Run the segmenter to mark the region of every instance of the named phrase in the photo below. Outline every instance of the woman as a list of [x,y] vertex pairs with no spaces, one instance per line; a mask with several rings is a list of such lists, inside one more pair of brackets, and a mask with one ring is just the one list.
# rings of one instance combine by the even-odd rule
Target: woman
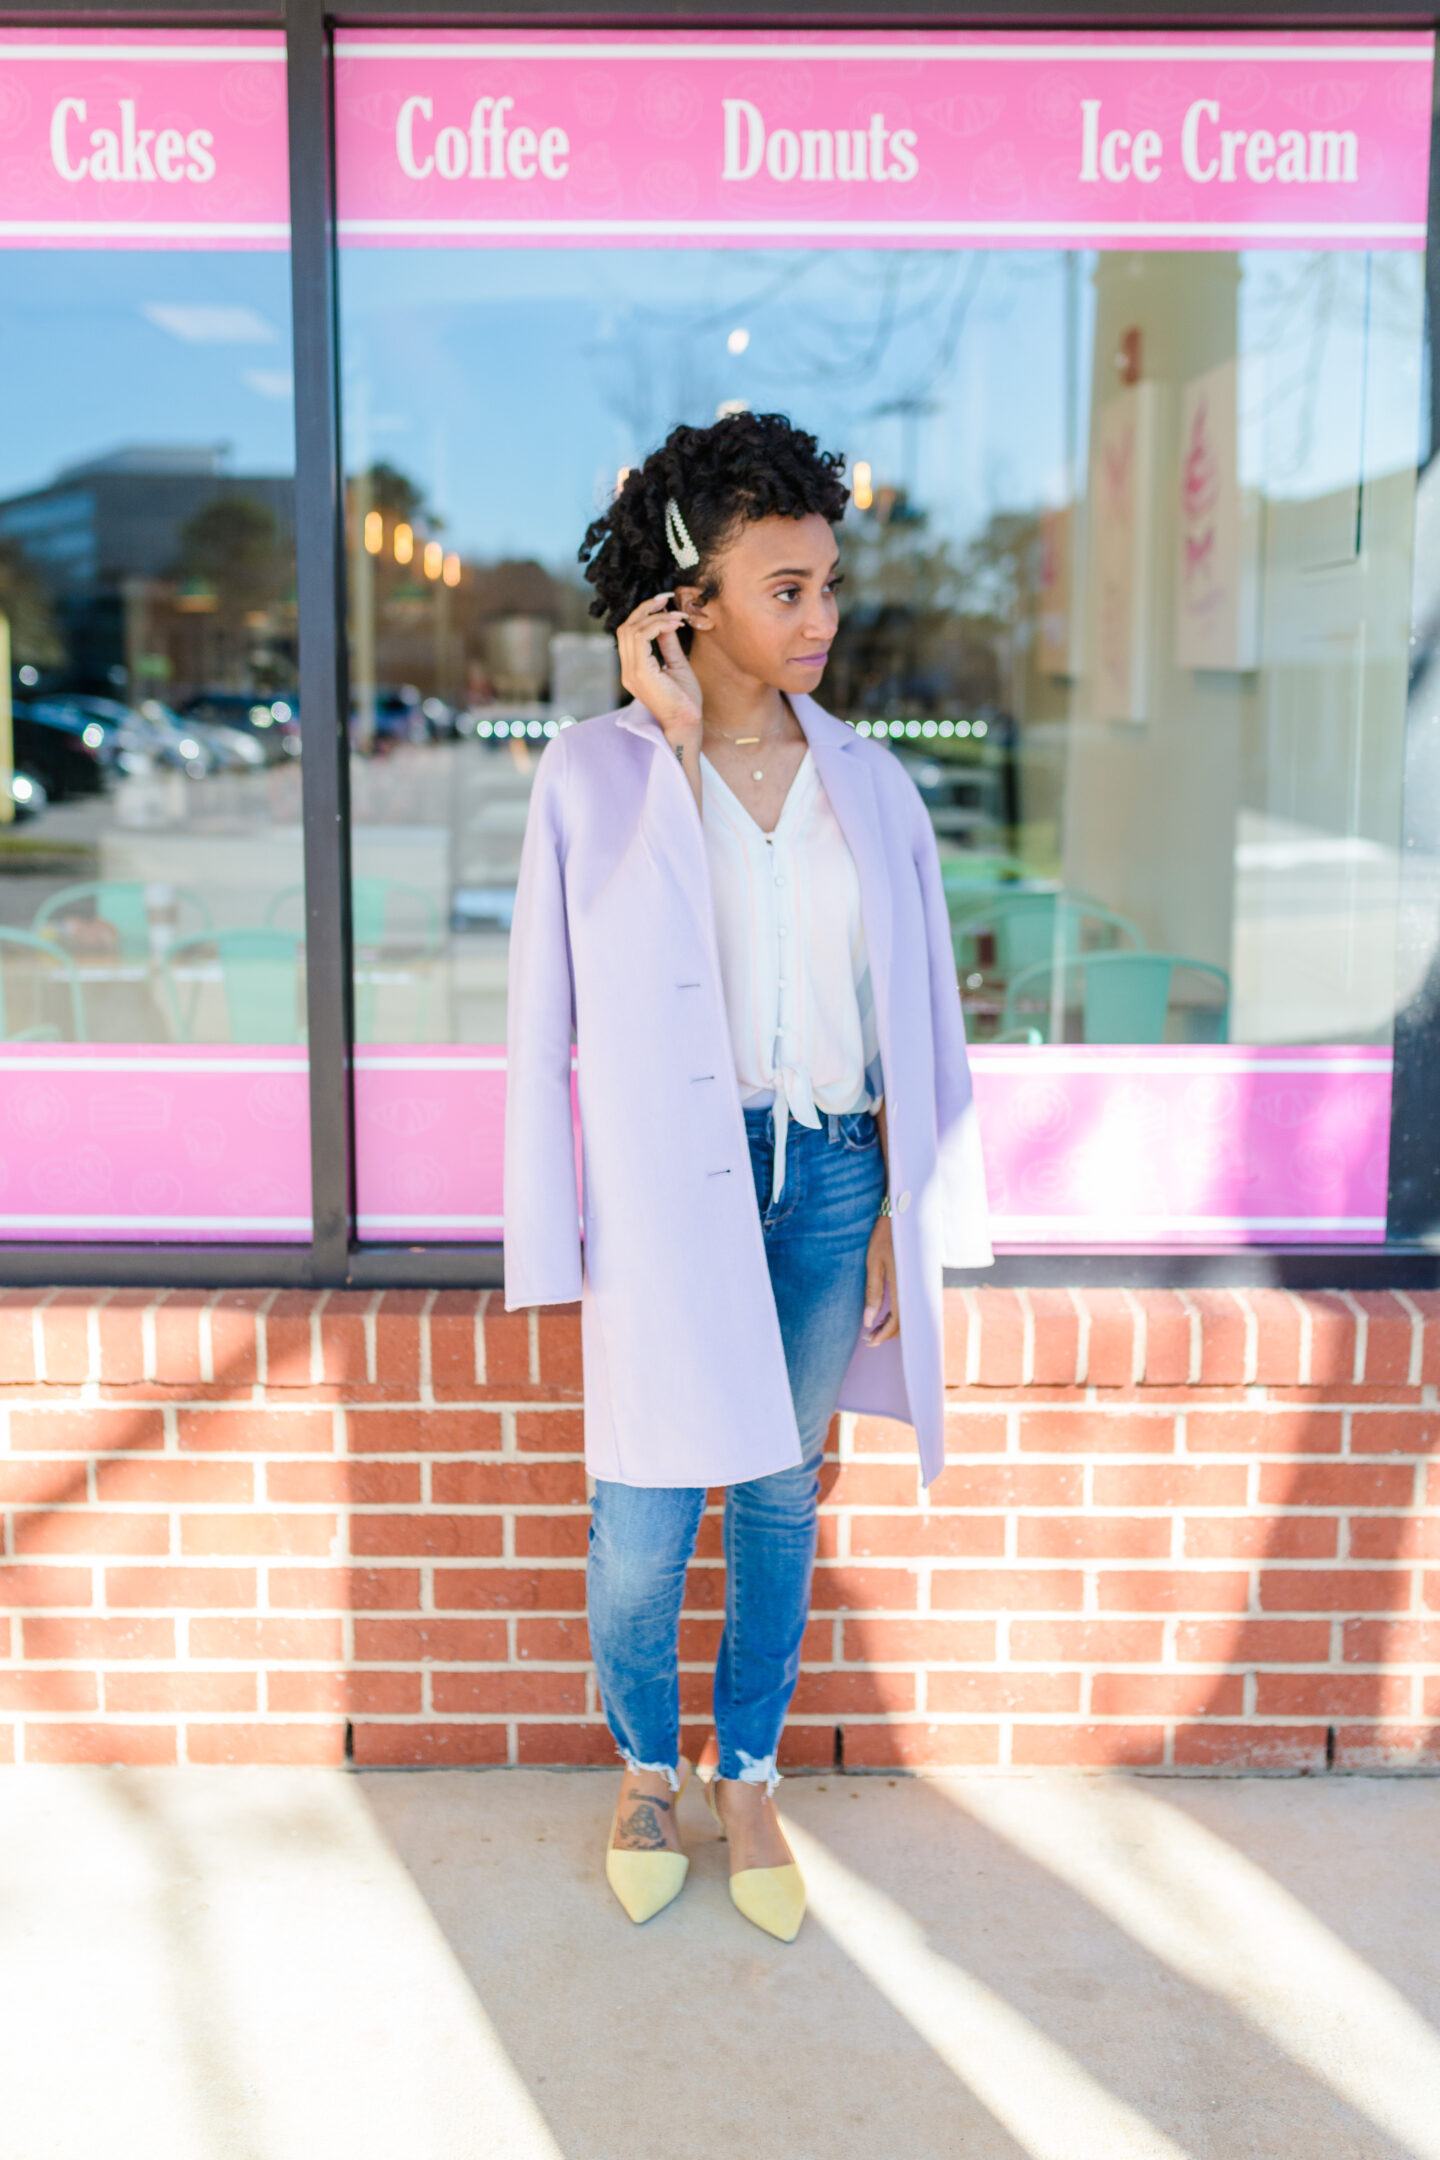
[[[704,429],[680,427],[625,483],[580,550],[634,704],[555,736],[536,767],[510,946],[504,1284],[508,1309],[582,1298],[587,1466],[595,1481],[588,1578],[589,1629],[606,1717],[626,1767],[605,1865],[631,1919],[642,1922],[677,1896],[686,1875],[674,1807],[689,1767],[680,1757],[677,1630],[686,1572],[710,1486],[725,1487],[726,1608],[713,1692],[719,1763],[706,1795],[730,1844],[732,1900],[750,1920],[788,1942],[803,1918],[804,1890],[774,1809],[777,1749],[807,1622],[822,1444],[836,1405],[912,1421],[927,1484],[943,1465],[942,1267],[988,1264],[985,1202],[951,943],[934,838],[918,794],[897,760],[812,702],[837,628],[837,525],[847,505],[840,460],[780,416],[735,415]],[[583,1269],[572,1106],[573,1030],[583,1155]]]

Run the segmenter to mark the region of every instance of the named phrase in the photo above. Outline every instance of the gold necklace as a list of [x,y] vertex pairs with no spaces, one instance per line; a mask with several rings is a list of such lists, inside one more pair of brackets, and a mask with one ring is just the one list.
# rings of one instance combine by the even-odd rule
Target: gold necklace
[[[736,747],[782,741],[791,739],[783,735],[731,737],[716,728],[714,731],[719,739]],[[764,767],[753,769],[750,776],[756,784],[764,779]]]

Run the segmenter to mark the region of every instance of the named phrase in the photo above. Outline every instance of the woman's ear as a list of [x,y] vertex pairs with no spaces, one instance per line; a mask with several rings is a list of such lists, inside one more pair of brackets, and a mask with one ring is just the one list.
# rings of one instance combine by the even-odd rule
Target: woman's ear
[[702,587],[691,585],[675,588],[675,599],[689,626],[693,629],[707,629],[714,626],[708,603],[701,600]]

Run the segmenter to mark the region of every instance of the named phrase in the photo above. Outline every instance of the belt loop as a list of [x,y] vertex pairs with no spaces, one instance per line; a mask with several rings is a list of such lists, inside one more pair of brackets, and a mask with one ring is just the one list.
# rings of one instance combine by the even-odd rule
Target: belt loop
[[831,1145],[836,1144],[839,1138],[839,1119],[837,1113],[827,1113],[828,1131],[828,1141]]

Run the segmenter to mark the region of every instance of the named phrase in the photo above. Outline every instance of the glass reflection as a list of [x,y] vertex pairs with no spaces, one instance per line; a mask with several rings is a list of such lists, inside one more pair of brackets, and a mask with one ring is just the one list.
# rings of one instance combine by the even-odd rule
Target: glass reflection
[[7,335],[1,364],[8,410],[27,416],[0,445],[0,603],[10,647],[10,806],[0,830],[0,971],[5,983],[4,1037],[127,1042],[298,1044],[303,1034],[303,958],[295,934],[271,920],[302,878],[287,258],[282,255],[69,252],[12,254],[7,261]]
[[[349,253],[343,278],[354,654],[357,864],[375,942],[362,1006],[370,1040],[499,1041],[503,1011],[504,935],[534,743],[615,700],[614,658],[589,621],[573,543],[620,473],[676,420],[702,421],[734,404],[783,408],[850,453],[855,503],[846,525],[846,612],[823,701],[907,762],[930,808],[947,866],[959,966],[977,1040],[1384,1043],[1390,1026],[1403,679],[1419,402],[1421,262],[1411,254],[595,252]],[[409,885],[415,921],[393,981],[377,957],[391,948],[395,884]]]

